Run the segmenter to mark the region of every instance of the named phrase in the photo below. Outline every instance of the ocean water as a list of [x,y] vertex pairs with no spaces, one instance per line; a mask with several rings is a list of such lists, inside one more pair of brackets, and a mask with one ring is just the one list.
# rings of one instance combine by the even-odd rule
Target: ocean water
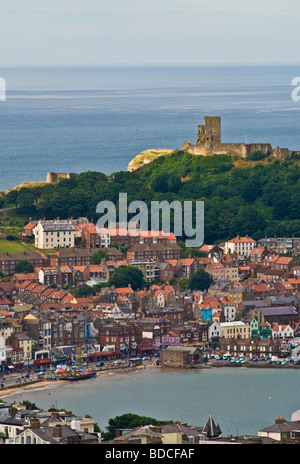
[[221,428],[223,436],[243,434],[257,435],[258,431],[274,424],[276,417],[283,417],[287,420],[291,420],[291,414],[300,408],[299,399],[299,381],[300,371],[296,369],[270,369],[235,367],[227,367],[199,370],[147,369],[125,374],[104,375],[94,379],[61,385],[57,382],[47,388],[16,393],[2,398],[6,402],[21,402],[27,400],[35,403],[39,407],[46,410],[53,404],[56,408],[70,410],[75,414],[83,416],[90,415],[104,431],[109,419],[127,413],[133,413],[162,420],[179,420],[195,426],[204,426],[210,413]]
[[227,142],[268,142],[275,146],[300,150],[300,103],[292,100],[292,79],[300,74],[298,67],[190,67],[58,67],[23,67],[0,68],[0,77],[6,81],[6,101],[0,101],[0,191],[11,188],[25,181],[45,181],[48,171],[77,173],[89,170],[101,171],[107,174],[126,169],[130,160],[144,150],[154,148],[181,148],[187,139],[195,143],[198,124],[202,124],[205,115],[218,115],[222,117],[222,141]]

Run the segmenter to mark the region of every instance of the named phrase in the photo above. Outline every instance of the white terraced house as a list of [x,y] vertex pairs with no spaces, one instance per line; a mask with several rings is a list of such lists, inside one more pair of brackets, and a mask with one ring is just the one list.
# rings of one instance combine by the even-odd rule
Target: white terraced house
[[76,232],[72,224],[67,221],[54,220],[56,221],[39,221],[34,230],[35,240],[35,246],[40,249],[54,249],[74,247],[75,243],[75,238]]
[[243,237],[238,236],[226,242],[225,243],[225,253],[237,253],[238,255],[249,256],[251,252],[256,246],[256,241],[251,238],[247,236]]

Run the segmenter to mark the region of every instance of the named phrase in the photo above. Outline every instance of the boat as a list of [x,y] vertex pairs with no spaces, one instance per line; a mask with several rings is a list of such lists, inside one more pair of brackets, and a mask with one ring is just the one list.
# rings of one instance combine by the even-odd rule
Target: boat
[[62,369],[58,369],[56,372],[57,375],[60,380],[66,380],[73,381],[87,379],[96,377],[96,371],[92,370],[84,370],[80,367],[77,366],[73,368],[67,367],[66,367]]
[[69,375],[62,377],[63,380],[66,380],[73,381],[87,379],[96,377],[96,373],[95,371],[91,371],[89,372],[85,372],[73,373]]

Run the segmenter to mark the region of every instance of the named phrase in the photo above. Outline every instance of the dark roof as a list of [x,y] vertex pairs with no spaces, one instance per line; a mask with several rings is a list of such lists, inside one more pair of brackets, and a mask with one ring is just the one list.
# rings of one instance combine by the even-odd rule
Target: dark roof
[[128,251],[156,251],[162,251],[170,249],[181,251],[183,251],[181,247],[175,243],[171,242],[165,245],[159,242],[158,243],[154,243],[136,244],[129,248]]
[[59,443],[64,444],[68,443],[68,439],[74,437],[78,437],[78,434],[74,431],[67,425],[62,424],[64,425],[58,425],[61,429],[61,437],[59,437],[55,436],[55,426],[45,427],[43,427],[32,429],[32,433],[33,432],[43,440],[46,441],[50,442],[52,444],[57,444]]
[[270,305],[264,300],[245,300],[240,303],[244,306],[248,306],[263,307],[267,307]]
[[260,430],[260,432],[270,432],[283,433],[289,431],[300,431],[300,421],[296,421],[288,422],[284,421],[286,422],[280,422],[266,428]]
[[201,350],[197,347],[190,346],[192,347],[186,346],[169,346],[163,351],[171,351],[186,352],[192,354],[193,354]]
[[54,252],[53,256],[64,257],[88,257],[86,256],[90,257],[93,255],[92,254],[88,249],[78,248],[69,248],[67,249],[61,249],[55,253]]
[[293,306],[275,306],[273,307],[262,307],[261,306],[260,311],[264,316],[287,315],[297,315],[297,312]]
[[0,423],[5,425],[14,426],[24,426],[26,422],[25,423],[25,419],[15,419],[17,418],[13,415],[11,416],[7,416],[6,418],[2,419]]
[[0,260],[12,260],[16,261],[21,260],[28,260],[32,259],[37,260],[47,259],[37,252],[31,252],[23,251],[25,252],[7,253],[9,252],[1,253],[0,256]]
[[162,433],[174,433],[179,432],[183,434],[183,436],[202,436],[203,434],[202,429],[197,428],[189,426],[185,424],[177,423],[172,424],[165,424],[158,426],[147,425],[136,428],[114,439],[115,442],[122,441],[131,437],[146,436],[154,438],[160,438]]

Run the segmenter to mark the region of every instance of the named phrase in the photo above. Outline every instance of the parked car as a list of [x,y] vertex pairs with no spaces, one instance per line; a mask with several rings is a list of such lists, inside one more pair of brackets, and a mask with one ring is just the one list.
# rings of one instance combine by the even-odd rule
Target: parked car
[[38,367],[40,368],[36,368],[35,367],[34,372],[44,374],[45,373],[45,369]]

